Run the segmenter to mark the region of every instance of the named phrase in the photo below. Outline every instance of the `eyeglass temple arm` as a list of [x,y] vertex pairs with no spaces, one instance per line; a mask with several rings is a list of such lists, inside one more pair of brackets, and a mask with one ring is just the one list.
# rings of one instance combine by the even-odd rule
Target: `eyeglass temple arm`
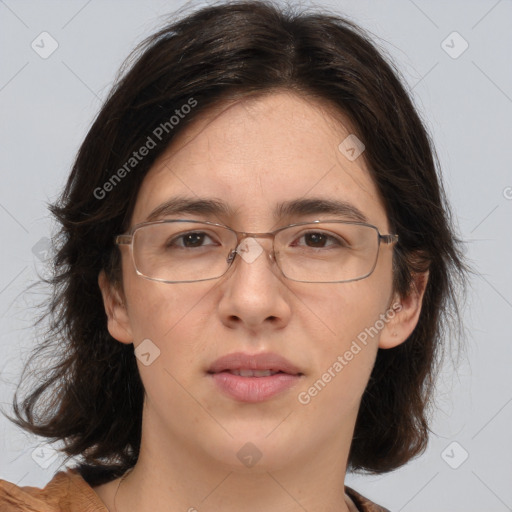
[[385,235],[379,234],[380,240],[384,243],[389,244],[397,242],[399,237],[398,234],[391,234]]
[[131,244],[132,240],[132,235],[117,235],[114,239],[115,244],[120,245],[127,245]]

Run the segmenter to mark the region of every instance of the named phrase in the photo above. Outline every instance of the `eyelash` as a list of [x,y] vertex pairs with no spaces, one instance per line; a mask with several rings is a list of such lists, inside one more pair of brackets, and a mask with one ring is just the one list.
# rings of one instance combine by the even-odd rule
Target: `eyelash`
[[[307,236],[314,235],[319,235],[326,238],[324,239],[328,242],[335,242],[331,245],[348,246],[345,242],[337,237],[328,234],[324,232],[318,231],[308,231],[310,232],[301,233],[297,240],[299,240]],[[187,232],[175,237],[166,244],[166,248],[175,245],[182,248],[188,248],[183,244],[175,244],[176,240],[184,240],[184,238],[191,235],[195,235],[200,236],[202,235],[207,237],[213,241],[212,237],[205,232],[197,231]],[[205,245],[195,247],[205,247]]]

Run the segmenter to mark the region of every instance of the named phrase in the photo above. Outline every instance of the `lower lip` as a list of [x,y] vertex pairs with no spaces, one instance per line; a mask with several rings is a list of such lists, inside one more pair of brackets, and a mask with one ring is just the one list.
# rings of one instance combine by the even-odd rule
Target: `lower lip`
[[253,403],[261,402],[269,399],[293,387],[300,379],[300,375],[295,375],[280,373],[264,377],[244,377],[226,372],[212,374],[213,379],[217,385],[224,393],[238,401]]

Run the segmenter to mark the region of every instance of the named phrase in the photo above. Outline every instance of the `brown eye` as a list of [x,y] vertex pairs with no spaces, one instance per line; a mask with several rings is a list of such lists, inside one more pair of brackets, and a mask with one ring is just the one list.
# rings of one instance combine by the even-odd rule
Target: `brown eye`
[[325,235],[318,233],[312,233],[304,236],[307,245],[314,247],[323,247],[327,241],[327,237]]
[[193,248],[202,247],[206,245],[214,245],[211,243],[204,243],[209,240],[212,242],[211,238],[207,234],[203,232],[188,232],[173,238],[167,243],[167,247]]
[[294,245],[301,247],[318,248],[341,247],[345,247],[346,245],[343,240],[335,236],[329,235],[327,233],[317,232],[308,232],[299,237]]
[[204,240],[206,235],[203,233],[188,233],[182,237],[183,241],[183,245],[186,247],[194,247],[201,246]]

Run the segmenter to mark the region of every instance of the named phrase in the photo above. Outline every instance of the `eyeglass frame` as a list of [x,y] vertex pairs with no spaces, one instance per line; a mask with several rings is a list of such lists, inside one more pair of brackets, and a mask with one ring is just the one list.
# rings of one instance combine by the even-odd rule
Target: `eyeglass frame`
[[[272,238],[272,249],[269,253],[269,257],[275,262],[281,273],[285,278],[295,282],[299,282],[315,284],[337,284],[351,282],[361,280],[370,276],[373,272],[377,264],[381,243],[390,245],[398,242],[399,234],[381,234],[378,227],[368,223],[356,221],[332,220],[323,220],[305,221],[284,226],[270,232],[253,233],[241,231],[237,231],[230,227],[223,224],[209,221],[202,221],[187,219],[160,219],[162,220],[149,221],[136,224],[126,233],[114,236],[114,244],[120,246],[129,246],[134,267],[137,274],[145,279],[168,284],[189,283],[207,281],[221,278],[227,273],[232,266],[242,241],[247,238]],[[376,257],[373,265],[370,271],[364,276],[348,280],[336,281],[306,281],[293,279],[287,276],[282,269],[275,255],[274,247],[276,234],[289,228],[305,225],[317,224],[331,223],[357,225],[369,227],[375,230],[378,236],[378,241]],[[234,233],[238,239],[235,248],[230,251],[227,258],[227,269],[220,275],[215,277],[197,280],[173,281],[149,277],[145,275],[137,268],[133,248],[133,243],[135,231],[146,226],[178,222],[183,222],[199,224],[203,224],[220,227],[228,230]]]

